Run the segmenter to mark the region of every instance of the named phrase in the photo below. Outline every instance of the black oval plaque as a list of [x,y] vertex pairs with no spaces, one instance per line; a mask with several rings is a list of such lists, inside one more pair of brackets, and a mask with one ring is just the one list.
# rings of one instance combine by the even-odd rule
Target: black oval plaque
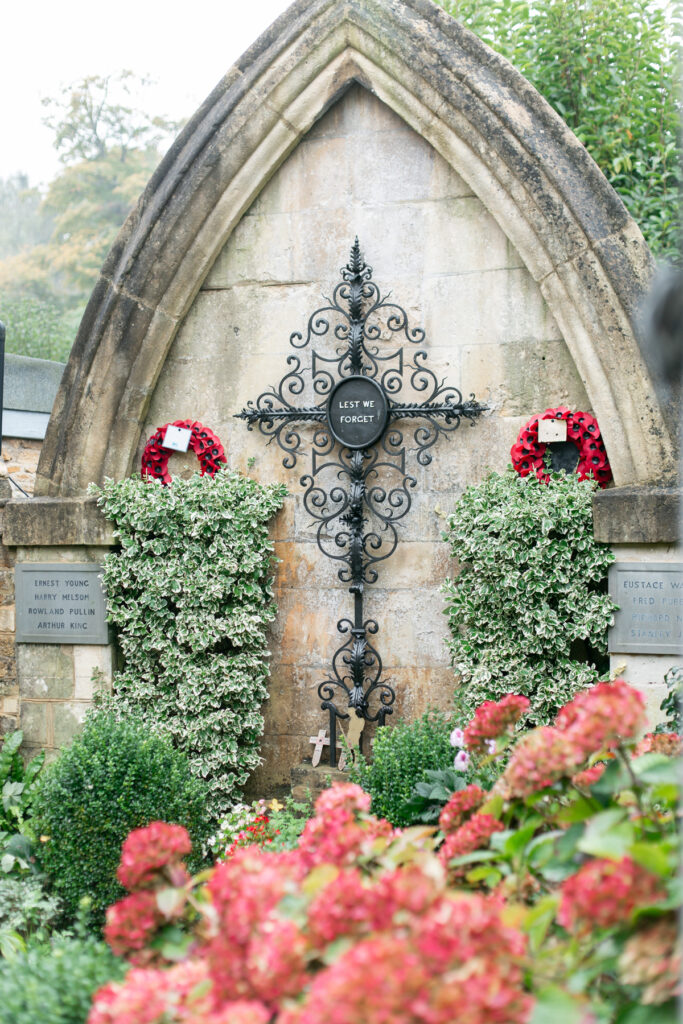
[[330,430],[337,441],[346,447],[352,449],[364,449],[376,443],[385,431],[388,422],[389,410],[387,397],[378,383],[373,379],[358,375],[342,379],[336,386],[330,396],[328,404],[328,419]]

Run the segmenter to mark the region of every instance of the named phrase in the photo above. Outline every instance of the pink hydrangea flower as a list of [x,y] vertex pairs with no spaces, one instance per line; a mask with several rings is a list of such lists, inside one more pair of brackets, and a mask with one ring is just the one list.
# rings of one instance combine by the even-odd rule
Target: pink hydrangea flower
[[618,861],[594,858],[581,867],[578,872],[564,881],[561,887],[561,901],[557,916],[558,922],[569,931],[586,932],[596,928],[607,928],[626,924],[632,912],[639,906],[649,906],[667,897],[659,879],[627,856]]
[[183,826],[156,821],[145,827],[134,830],[129,834],[122,846],[120,866],[117,871],[117,879],[128,891],[146,887],[154,882],[159,871],[168,865],[180,863],[181,859],[190,853],[192,846],[188,832]]
[[616,746],[619,742],[632,740],[644,728],[646,720],[644,696],[620,678],[612,682],[602,682],[579,694],[560,710],[556,722],[557,728],[566,733],[576,745],[581,748],[585,756]]
[[647,733],[635,748],[634,757],[639,757],[647,753],[658,753],[670,757],[680,757],[683,753],[683,738],[675,732],[669,733]]
[[574,742],[573,738],[553,727],[543,726],[526,733],[517,743],[503,775],[501,778],[502,786],[508,797],[524,798],[552,784],[564,776],[572,776],[584,759],[583,749]]
[[475,784],[470,784],[464,789],[454,793],[442,810],[439,820],[439,828],[446,834],[453,832],[463,824],[466,818],[484,802],[487,793]]
[[474,717],[467,726],[464,731],[465,746],[472,751],[487,751],[487,740],[495,740],[513,726],[529,708],[531,702],[524,696],[509,694],[499,701],[485,701],[476,709]]
[[144,890],[127,896],[107,909],[104,938],[114,953],[119,956],[125,956],[143,949],[164,920],[158,909],[155,892],[148,890]]
[[476,813],[455,831],[448,835],[439,850],[439,858],[446,867],[452,859],[488,846],[490,838],[495,832],[504,830],[504,826],[500,821],[488,814]]

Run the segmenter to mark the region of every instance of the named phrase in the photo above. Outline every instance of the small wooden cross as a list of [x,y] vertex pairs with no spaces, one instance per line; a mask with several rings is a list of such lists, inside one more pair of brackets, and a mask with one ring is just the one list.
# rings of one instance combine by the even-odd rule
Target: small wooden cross
[[314,767],[319,764],[324,746],[329,746],[330,741],[326,729],[320,729],[317,737],[310,737],[310,742],[315,744],[312,756],[312,766]]
[[[353,715],[350,721],[346,739],[349,749],[353,750],[358,744],[366,720]],[[320,762],[323,748],[330,745],[330,739],[327,734],[327,729],[320,729],[316,737],[310,737],[310,742],[315,744],[312,756],[312,766],[316,767]],[[337,766],[341,771],[345,768],[347,760],[347,750],[342,745],[340,740],[336,745],[337,749],[342,748],[338,760]]]

